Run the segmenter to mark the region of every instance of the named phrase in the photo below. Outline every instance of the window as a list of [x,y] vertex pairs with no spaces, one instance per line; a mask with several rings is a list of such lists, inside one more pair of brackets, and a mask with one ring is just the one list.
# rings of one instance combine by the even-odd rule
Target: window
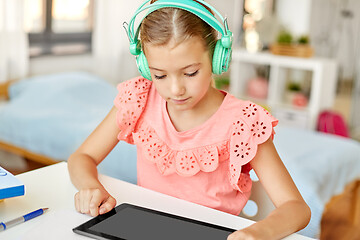
[[93,25],[93,0],[25,0],[25,15],[24,19],[25,23],[25,29],[29,36],[30,50],[30,57],[35,57],[45,55],[60,55],[79,54],[89,52],[91,51],[91,37]]
[[276,21],[273,17],[275,10],[276,0],[244,0],[244,6],[243,27],[244,41],[246,49],[250,52],[255,52],[263,50],[266,50],[273,41],[277,33],[277,29],[278,25]]

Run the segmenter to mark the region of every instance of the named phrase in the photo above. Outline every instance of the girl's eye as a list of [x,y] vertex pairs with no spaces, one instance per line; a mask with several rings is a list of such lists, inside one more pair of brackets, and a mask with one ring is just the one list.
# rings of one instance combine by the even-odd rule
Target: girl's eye
[[162,79],[166,77],[166,75],[163,75],[159,76],[155,75],[153,76],[157,79]]
[[199,70],[194,71],[196,72],[190,73],[186,73],[185,75],[189,77],[193,77],[196,76],[199,71]]

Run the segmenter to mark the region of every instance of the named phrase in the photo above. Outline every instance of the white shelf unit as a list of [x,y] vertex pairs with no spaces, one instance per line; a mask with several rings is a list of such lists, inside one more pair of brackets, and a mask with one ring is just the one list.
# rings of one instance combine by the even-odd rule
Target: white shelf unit
[[[230,93],[241,99],[249,99],[246,95],[247,81],[256,76],[255,65],[264,65],[269,66],[268,92],[267,99],[263,100],[250,99],[257,103],[267,105],[274,116],[279,119],[280,124],[294,126],[311,129],[315,129],[318,115],[321,110],[332,108],[336,92],[337,76],[337,64],[335,60],[324,58],[303,58],[274,55],[268,52],[256,53],[250,53],[242,49],[234,49],[232,57],[232,61],[230,71]],[[283,97],[285,93],[287,71],[292,69],[297,70],[304,70],[311,73],[311,78],[309,100],[306,107],[297,107],[285,102]]]

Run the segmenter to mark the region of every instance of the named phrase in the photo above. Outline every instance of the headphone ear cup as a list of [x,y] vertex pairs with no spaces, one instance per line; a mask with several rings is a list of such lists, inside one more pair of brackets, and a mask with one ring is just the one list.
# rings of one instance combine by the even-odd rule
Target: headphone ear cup
[[225,51],[223,57],[223,72],[225,72],[229,69],[231,60],[232,60],[232,48],[225,48]]
[[222,73],[221,68],[221,63],[223,47],[222,48],[221,42],[219,39],[216,43],[213,55],[212,66],[212,72],[217,75]]
[[231,61],[231,48],[226,48],[222,46],[221,39],[217,41],[214,51],[212,63],[212,72],[215,74],[219,75],[228,70],[230,61]]
[[143,77],[149,80],[151,80],[151,75],[147,60],[144,53],[141,50],[141,52],[136,59],[137,64],[139,72],[140,72]]

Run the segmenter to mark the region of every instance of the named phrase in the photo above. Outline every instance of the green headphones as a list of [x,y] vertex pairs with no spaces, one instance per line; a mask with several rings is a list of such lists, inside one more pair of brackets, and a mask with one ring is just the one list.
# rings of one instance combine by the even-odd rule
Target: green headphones
[[[159,9],[167,7],[179,8],[191,12],[200,18],[220,33],[222,37],[217,42],[214,51],[212,65],[212,72],[215,74],[221,74],[228,70],[231,59],[232,32],[228,28],[227,22],[215,8],[202,0],[159,0],[152,4],[145,6],[151,0],[147,0],[138,8],[128,24],[124,22],[124,27],[127,33],[130,43],[130,54],[137,56],[136,61],[139,71],[144,78],[151,80],[151,75],[147,60],[141,48],[140,42],[138,38],[141,23],[146,16]],[[144,10],[148,10],[148,11],[141,21],[137,28],[135,34],[134,31],[135,17]],[[224,24],[224,26],[218,21],[216,17],[203,6],[200,3],[208,7],[218,15]]]

